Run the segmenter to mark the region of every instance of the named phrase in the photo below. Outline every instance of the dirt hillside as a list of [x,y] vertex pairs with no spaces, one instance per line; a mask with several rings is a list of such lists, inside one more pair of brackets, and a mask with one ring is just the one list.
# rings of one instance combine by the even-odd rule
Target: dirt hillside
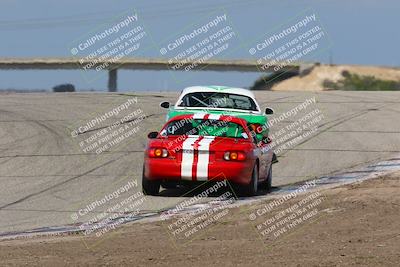
[[321,91],[325,89],[323,86],[323,82],[328,79],[335,82],[343,78],[342,73],[344,71],[348,71],[351,73],[360,75],[365,76],[373,76],[378,79],[396,81],[400,81],[400,69],[384,67],[368,66],[346,65],[331,66],[329,65],[322,65],[318,66],[315,66],[312,71],[308,74],[302,77],[298,76],[293,77],[276,84],[272,88],[272,90],[279,91]]

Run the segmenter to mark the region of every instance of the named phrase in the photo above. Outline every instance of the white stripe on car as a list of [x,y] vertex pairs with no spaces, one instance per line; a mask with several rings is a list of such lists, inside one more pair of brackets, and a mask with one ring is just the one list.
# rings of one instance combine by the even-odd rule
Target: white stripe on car
[[206,114],[204,113],[196,113],[193,115],[193,119],[203,119],[204,118]]
[[221,116],[222,115],[216,114],[210,114],[208,118],[210,120],[219,120]]
[[198,155],[197,170],[196,174],[198,182],[199,181],[207,181],[208,179],[208,169],[210,157],[209,148],[211,143],[214,141],[215,137],[205,137],[199,142]]
[[187,139],[183,142],[182,149],[181,173],[181,179],[186,180],[192,180],[192,171],[194,160],[194,150],[193,145],[199,138],[199,136],[191,136],[189,135]]

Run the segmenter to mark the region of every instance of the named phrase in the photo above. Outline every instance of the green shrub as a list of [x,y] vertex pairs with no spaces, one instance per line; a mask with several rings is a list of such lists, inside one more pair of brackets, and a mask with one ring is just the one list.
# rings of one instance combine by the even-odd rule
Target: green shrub
[[385,80],[377,79],[373,76],[364,76],[356,74],[353,74],[347,71],[343,71],[342,74],[344,78],[338,81],[339,82],[334,82],[330,80],[326,80],[322,83],[325,88],[337,90],[350,90],[371,91],[391,91],[400,90],[400,82]]

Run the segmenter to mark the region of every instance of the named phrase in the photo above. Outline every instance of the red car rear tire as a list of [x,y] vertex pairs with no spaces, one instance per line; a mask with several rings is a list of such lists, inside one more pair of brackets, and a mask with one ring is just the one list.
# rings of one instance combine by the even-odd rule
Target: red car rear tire
[[143,167],[142,182],[142,190],[145,195],[151,195],[155,196],[159,194],[160,188],[160,181],[154,181],[147,179],[144,172],[144,168]]
[[270,166],[266,180],[260,183],[260,188],[266,190],[270,190],[272,187],[272,163]]
[[246,186],[245,190],[245,194],[248,196],[253,196],[257,194],[258,188],[259,173],[258,170],[258,164],[256,163],[253,169],[253,170],[250,183]]

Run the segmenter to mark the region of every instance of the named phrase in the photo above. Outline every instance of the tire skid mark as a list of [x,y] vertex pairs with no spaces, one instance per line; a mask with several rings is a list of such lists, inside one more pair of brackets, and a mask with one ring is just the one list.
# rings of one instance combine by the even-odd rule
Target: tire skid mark
[[[105,128],[111,127],[114,124],[110,124],[108,125],[107,125],[91,129],[84,131],[78,133],[78,135],[82,135],[91,132],[93,132],[101,130]],[[166,115],[163,113],[156,113],[148,115],[147,115],[143,117],[143,120],[145,120],[151,117],[155,117],[157,116]],[[128,120],[121,123],[121,125],[135,121],[136,117],[135,119]]]
[[[0,156],[0,160],[2,158],[15,158],[44,157],[57,157],[76,156],[95,156],[99,154],[93,153],[67,153],[65,154],[32,154],[14,155],[10,155]],[[142,153],[144,152],[143,149],[141,150],[134,150],[126,151],[128,150],[120,151],[105,151],[101,153],[104,154],[111,154],[130,153]]]
[[2,210],[13,205],[20,203],[34,197],[58,187],[62,185],[64,185],[70,182],[78,179],[82,177],[108,165],[120,159],[129,154],[125,154],[113,159],[108,161],[83,173],[75,176],[64,181],[62,181],[37,192],[27,195],[17,200],[7,204],[0,206],[0,210]]
[[[317,133],[311,136],[311,137],[304,140],[292,147],[291,150],[301,145],[304,144],[332,128],[356,118],[360,117],[372,111],[369,107],[368,109],[364,109],[360,111],[332,120],[324,123],[318,126],[318,129],[322,128],[327,125],[330,125],[325,128],[321,130],[316,132]],[[278,157],[283,156],[289,152],[290,150],[285,150],[284,152],[279,155],[278,156]],[[388,104],[383,104],[385,105],[380,105],[374,108],[380,108],[390,105]],[[287,141],[292,140],[300,135],[297,135]]]

